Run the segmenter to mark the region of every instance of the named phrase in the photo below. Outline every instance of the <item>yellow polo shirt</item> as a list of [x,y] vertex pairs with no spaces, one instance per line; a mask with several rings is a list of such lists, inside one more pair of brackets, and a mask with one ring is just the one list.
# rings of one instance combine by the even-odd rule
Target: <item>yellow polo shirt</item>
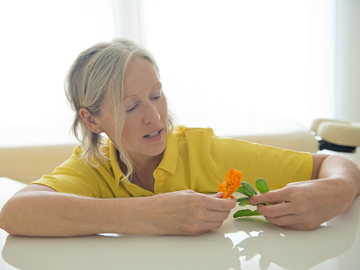
[[[210,128],[190,128],[178,125],[168,137],[163,159],[153,174],[155,179],[154,190],[155,194],[180,190],[189,189],[204,193],[217,192],[219,184],[224,181],[226,173],[232,168],[239,170],[243,173],[243,180],[253,185],[257,178],[264,178],[268,182],[270,189],[280,189],[290,182],[310,180],[313,167],[313,162],[311,153],[296,152],[234,139],[217,137]],[[82,151],[80,146],[76,147],[71,157],[57,168],[50,175],[46,175],[31,184],[42,184],[61,192],[99,198],[108,198],[155,195],[153,193],[143,189],[125,179],[117,161],[116,149],[109,139],[103,151],[110,161],[101,160],[99,166],[95,168],[85,163],[80,157]]]

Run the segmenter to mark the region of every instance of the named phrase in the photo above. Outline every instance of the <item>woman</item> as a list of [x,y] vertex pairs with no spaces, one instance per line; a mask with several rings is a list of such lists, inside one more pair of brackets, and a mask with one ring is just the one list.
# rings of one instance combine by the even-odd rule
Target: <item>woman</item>
[[[173,128],[160,80],[158,67],[150,53],[129,40],[119,39],[109,43],[97,44],[80,54],[69,71],[66,93],[75,115],[72,129],[76,137],[81,141],[81,145],[75,149],[73,155],[52,173],[28,185],[13,196],[6,204],[0,214],[0,227],[13,235],[44,236],[71,236],[104,233],[139,233],[197,235],[220,227],[236,204],[236,200],[223,200],[221,192],[211,197],[201,193],[216,192],[226,173],[231,167],[243,172],[244,180],[252,183],[259,177],[266,178],[272,191],[249,199],[249,204],[277,203],[269,206],[258,206],[258,211],[269,221],[279,226],[301,230],[314,229],[322,223],[344,212],[351,204],[360,191],[360,172],[357,165],[345,158],[318,154],[300,153],[235,140],[216,137],[211,129],[189,128],[181,126]],[[105,133],[109,139],[103,139],[100,133]],[[319,179],[315,181],[302,180]]]

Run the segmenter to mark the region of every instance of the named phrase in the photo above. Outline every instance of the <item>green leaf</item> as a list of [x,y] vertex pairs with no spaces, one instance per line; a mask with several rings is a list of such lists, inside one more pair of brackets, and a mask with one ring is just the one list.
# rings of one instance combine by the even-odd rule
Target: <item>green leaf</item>
[[248,198],[250,197],[242,197],[238,199],[237,198],[237,202],[239,202],[239,205],[242,206],[248,205]]
[[265,193],[269,191],[269,188],[266,181],[262,178],[260,178],[256,180],[255,185],[257,189],[258,189],[261,194]]
[[240,202],[247,201],[249,197],[240,197],[242,198],[238,198],[237,201],[238,202]]
[[260,215],[257,210],[251,211],[253,210],[245,209],[244,210],[240,210],[236,212],[233,216],[235,218],[247,216],[256,216]]
[[241,186],[236,190],[239,192],[249,197],[253,196],[252,193],[251,193],[245,189]]
[[241,184],[243,188],[253,195],[257,195],[257,193],[255,189],[248,183],[244,181],[241,181]]

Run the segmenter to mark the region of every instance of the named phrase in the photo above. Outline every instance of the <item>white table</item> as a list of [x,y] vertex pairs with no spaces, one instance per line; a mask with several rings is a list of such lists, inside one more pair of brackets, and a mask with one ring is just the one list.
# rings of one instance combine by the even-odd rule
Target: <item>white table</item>
[[[296,231],[279,228],[269,223],[261,217],[244,218],[235,220],[230,216],[219,230],[195,237],[172,236],[134,235],[101,235],[81,237],[57,238],[39,238],[12,236],[0,229],[0,243],[1,247],[0,270],[7,270],[18,269],[31,270],[84,269],[88,270],[97,269],[105,270],[118,269],[211,269],[221,270],[234,269],[317,269],[330,270],[337,269],[355,270],[360,269],[360,197],[357,197],[350,209],[342,215],[333,219],[312,231]],[[11,193],[23,185],[4,178],[0,178],[1,197],[6,187]],[[237,205],[236,210],[241,207]]]

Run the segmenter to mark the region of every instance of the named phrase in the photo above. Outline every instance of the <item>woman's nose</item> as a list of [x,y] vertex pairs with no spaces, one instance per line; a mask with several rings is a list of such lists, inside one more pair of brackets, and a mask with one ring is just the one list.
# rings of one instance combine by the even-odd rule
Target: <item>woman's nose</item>
[[160,115],[158,112],[157,108],[150,102],[149,101],[145,107],[143,118],[143,121],[145,124],[154,123],[158,122],[160,119]]

